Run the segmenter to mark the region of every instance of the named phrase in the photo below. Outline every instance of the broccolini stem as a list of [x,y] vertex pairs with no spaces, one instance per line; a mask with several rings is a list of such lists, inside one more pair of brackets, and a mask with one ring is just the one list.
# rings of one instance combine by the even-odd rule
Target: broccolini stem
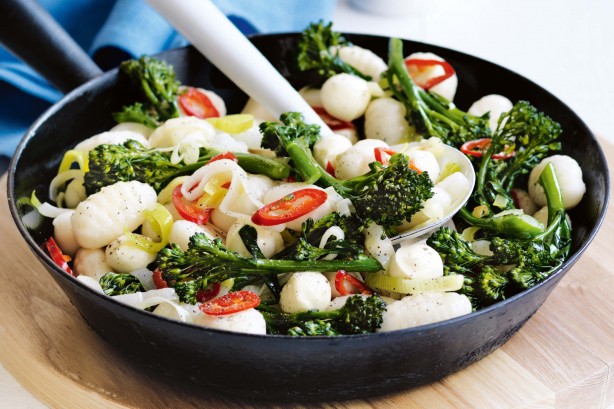
[[[238,165],[248,173],[259,174],[264,175],[276,180],[286,179],[290,174],[290,167],[286,164],[278,160],[268,158],[255,154],[232,152],[237,159]],[[208,163],[213,157],[223,152],[213,150],[209,150],[205,156],[199,161],[182,167],[178,169],[177,173],[169,176],[164,185],[176,177],[192,173]]]
[[293,142],[289,142],[285,146],[289,156],[297,165],[295,168],[305,183],[312,184],[319,180],[325,171],[323,173],[321,168],[311,153],[311,151]]
[[552,223],[558,215],[556,213],[561,210],[564,211],[564,205],[560,187],[557,176],[551,163],[548,163],[539,176],[539,182],[542,186],[547,199],[548,215],[548,224]]
[[233,153],[237,159],[239,166],[249,173],[260,174],[264,175],[276,180],[286,179],[290,174],[290,167],[286,164],[278,160],[268,158],[258,155],[247,153]]
[[473,216],[464,206],[458,213],[465,221],[474,226],[493,230],[507,237],[526,239],[532,239],[543,233],[543,229],[540,227],[541,223],[538,223],[533,217],[523,214],[507,214],[503,216],[497,217],[480,218]]
[[[458,122],[462,122],[467,114],[457,108],[442,96],[430,94],[430,93],[419,88],[418,94],[423,101],[433,110],[436,111],[442,115],[442,119],[446,118],[451,127],[459,127]],[[450,119],[451,116],[454,119]]]
[[562,197],[560,186],[552,164],[548,163],[540,175],[539,182],[542,186],[547,199],[548,213],[548,229],[544,233],[543,238],[556,246],[561,252],[565,258],[569,254],[571,242],[571,229],[568,221],[565,215],[565,208]]
[[150,88],[148,80],[144,77],[140,81],[143,93],[144,93],[149,101],[155,106],[159,105],[161,101],[158,99],[154,92]]
[[382,270],[382,266],[375,258],[363,256],[352,260],[324,260],[302,261],[279,259],[258,259],[250,260],[251,267],[247,266],[240,269],[242,273],[250,275],[267,275],[273,272],[278,274],[285,273],[310,271],[315,272],[333,272],[341,269],[356,272],[376,272]]
[[[403,54],[403,42],[398,38],[391,38],[389,44],[389,62],[388,79],[390,87],[398,98],[403,101],[411,107],[408,111],[408,116],[411,113],[419,113],[416,115],[412,116],[414,126],[419,129],[424,128],[430,136],[435,135],[433,126],[420,102],[419,90],[413,83],[405,66]],[[394,80],[395,76],[403,92],[401,93],[396,89]],[[421,123],[415,123],[417,118]]]

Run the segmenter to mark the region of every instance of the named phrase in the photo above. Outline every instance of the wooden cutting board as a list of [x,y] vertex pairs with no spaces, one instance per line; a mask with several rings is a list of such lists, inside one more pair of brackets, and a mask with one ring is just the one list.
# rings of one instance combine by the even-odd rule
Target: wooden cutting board
[[[358,408],[381,407],[426,408],[529,408],[543,407],[598,408],[614,404],[614,280],[614,251],[611,244],[614,239],[614,215],[610,211],[598,236],[580,260],[564,278],[533,318],[504,346],[479,362],[438,382],[415,389],[371,399],[310,405],[297,404],[293,407],[339,407]],[[125,359],[103,341],[90,329],[28,248],[15,227],[9,214],[6,197],[6,176],[0,182],[0,363],[35,396],[48,406],[55,408],[201,408],[272,407],[270,403],[251,402],[236,396],[222,396],[210,391],[196,390],[184,385],[170,385],[162,378]],[[604,144],[607,156],[614,160],[614,145]]]

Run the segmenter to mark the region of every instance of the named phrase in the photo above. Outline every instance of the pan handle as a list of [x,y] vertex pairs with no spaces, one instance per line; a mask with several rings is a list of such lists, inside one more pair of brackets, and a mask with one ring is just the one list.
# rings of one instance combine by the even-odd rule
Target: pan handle
[[82,84],[102,74],[101,70],[86,53],[55,20],[51,15],[34,0],[0,0],[0,43],[15,55],[38,72],[50,83],[64,94]]

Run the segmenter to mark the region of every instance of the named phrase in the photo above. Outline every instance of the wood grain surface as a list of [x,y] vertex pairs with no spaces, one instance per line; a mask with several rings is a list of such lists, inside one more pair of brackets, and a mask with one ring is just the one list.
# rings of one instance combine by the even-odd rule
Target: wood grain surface
[[[610,211],[597,237],[583,256],[560,283],[534,317],[503,347],[462,371],[430,385],[372,399],[309,405],[297,403],[292,407],[393,408],[540,408],[544,407],[577,408],[601,408],[614,404],[614,280],[614,216]],[[6,197],[6,176],[0,182],[0,313],[0,363],[41,402],[53,408],[233,408],[286,407],[286,405],[247,401],[238,396],[226,396],[169,381],[127,359],[103,341],[90,329],[25,244],[9,215]],[[603,144],[609,160],[614,158],[614,146]]]

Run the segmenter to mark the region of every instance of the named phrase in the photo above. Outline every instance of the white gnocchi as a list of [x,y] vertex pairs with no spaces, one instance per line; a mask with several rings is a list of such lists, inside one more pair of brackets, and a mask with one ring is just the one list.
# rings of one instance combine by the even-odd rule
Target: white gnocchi
[[144,268],[156,259],[156,253],[149,252],[133,244],[130,238],[124,235],[122,235],[108,245],[105,250],[105,259],[107,264],[115,271],[119,273],[129,273],[135,270]]
[[293,274],[281,290],[279,304],[282,311],[289,313],[293,313],[317,309],[318,310],[324,310],[331,300],[331,288],[328,280],[323,274],[316,272],[301,272]]
[[153,131],[153,129],[146,126],[142,124],[134,122],[124,122],[116,125],[110,129],[111,132],[118,131],[129,131],[134,132],[140,134],[147,139],[148,139]]
[[513,106],[512,102],[507,98],[501,95],[495,94],[491,94],[483,97],[473,103],[467,112],[472,115],[477,116],[482,116],[487,113],[489,113],[489,126],[493,131],[497,129],[498,121],[502,114],[511,110]]
[[191,237],[197,233],[204,233],[208,238],[212,239],[216,237],[209,230],[202,226],[187,220],[178,220],[173,222],[170,232],[169,239],[169,243],[177,244],[184,252],[188,248]]
[[400,300],[389,305],[384,313],[382,326],[377,330],[378,332],[391,331],[419,326],[434,323],[468,314],[472,311],[471,303],[466,296],[458,293],[431,292],[429,293],[422,293],[405,297]]
[[82,248],[77,251],[74,261],[74,268],[77,274],[94,278],[98,282],[101,277],[110,272],[115,272],[106,261],[105,253],[104,249],[100,248],[92,249]]
[[92,249],[104,247],[122,235],[125,230],[132,232],[145,221],[145,210],[154,206],[157,202],[157,196],[155,190],[147,184],[135,181],[129,182],[118,182],[112,185],[104,187],[98,192],[91,195],[77,206],[71,218],[72,227],[77,243],[82,247]]
[[254,309],[250,309],[236,313],[219,316],[203,314],[197,314],[191,323],[211,328],[221,330],[251,334],[266,334],[266,323],[264,318],[260,312]]
[[582,178],[582,170],[578,163],[572,158],[566,155],[555,155],[543,159],[538,165],[534,167],[529,176],[529,184],[528,188],[529,194],[535,203],[540,206],[547,205],[547,200],[543,188],[539,183],[539,177],[548,163],[552,164],[560,186],[563,202],[565,209],[570,209],[576,206],[581,200],[586,191],[586,186]]
[[194,117],[180,117],[170,119],[154,130],[149,138],[149,142],[152,147],[162,148],[165,147],[172,147],[188,140],[201,144],[201,146],[206,146],[214,137],[216,132],[213,126],[205,120]]
[[350,65],[362,73],[370,77],[374,81],[378,81],[382,73],[388,68],[386,62],[380,57],[370,50],[354,45],[350,46],[344,46],[338,47],[337,51],[339,56],[342,61]]
[[71,217],[75,211],[70,211],[64,212],[53,219],[54,237],[56,241],[65,254],[72,256],[74,256],[77,251],[80,247],[75,237],[72,227]]
[[402,246],[396,251],[388,269],[387,274],[392,276],[410,279],[422,279],[435,278],[443,276],[443,262],[439,254],[432,248],[422,241],[408,246]]
[[369,104],[365,113],[365,121],[364,128],[366,137],[370,139],[378,139],[386,142],[387,144],[392,145],[407,142],[414,139],[414,132],[405,117],[406,109],[402,103],[390,97],[384,97],[375,99]]
[[313,154],[315,158],[322,167],[327,168],[329,163],[335,168],[338,156],[352,147],[352,142],[344,136],[335,133],[323,135],[314,145],[313,150]]
[[321,93],[322,104],[325,110],[333,116],[345,121],[351,121],[361,116],[365,113],[371,97],[370,89],[366,81],[358,77],[349,74],[342,73],[333,76],[326,80],[322,86]]
[[229,229],[226,238],[226,245],[229,249],[239,253],[247,257],[253,257],[251,253],[246,247],[240,236],[239,232],[242,227],[249,224],[255,228],[257,235],[256,242],[264,257],[269,258],[280,251],[284,248],[284,241],[280,232],[250,223],[246,220],[237,220]]
[[367,173],[370,169],[369,164],[375,161],[375,148],[389,148],[388,144],[382,140],[374,139],[366,139],[359,141],[350,148],[338,155],[335,165],[335,176],[340,179],[344,180],[353,178]]

